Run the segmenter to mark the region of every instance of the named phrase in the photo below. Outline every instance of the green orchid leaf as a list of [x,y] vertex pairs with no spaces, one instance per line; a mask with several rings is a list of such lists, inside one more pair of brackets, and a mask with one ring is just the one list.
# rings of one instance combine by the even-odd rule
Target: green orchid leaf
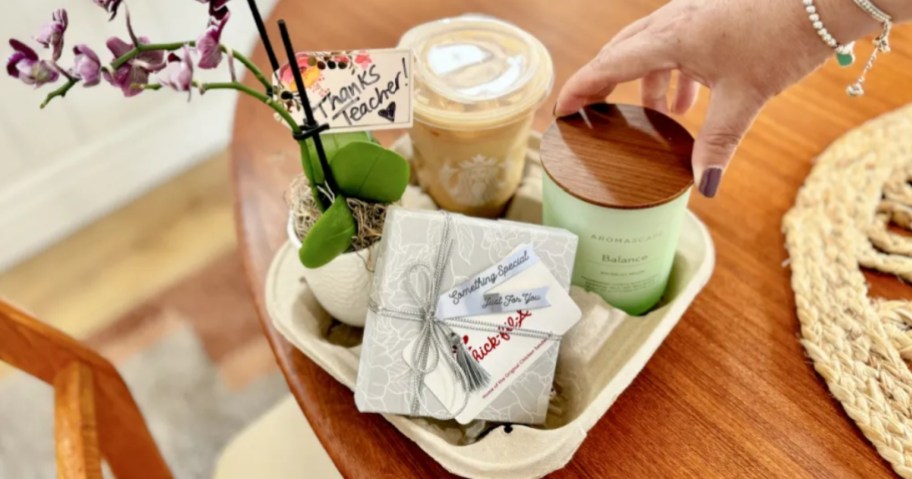
[[391,203],[400,199],[408,185],[410,169],[407,161],[398,154],[369,141],[354,141],[339,149],[330,162],[330,169],[341,193],[348,197],[379,203]]
[[318,268],[328,263],[349,249],[356,231],[356,227],[354,219],[343,196],[338,195],[328,209],[321,215],[302,241],[302,245],[299,251],[299,257],[302,264],[308,268]]
[[[357,141],[373,141],[372,135],[368,132],[350,132],[344,133],[329,134],[325,133],[320,135],[326,156],[327,160],[331,162],[337,151],[349,143]],[[307,149],[307,153],[314,162],[318,162],[316,148],[313,139],[306,140]]]

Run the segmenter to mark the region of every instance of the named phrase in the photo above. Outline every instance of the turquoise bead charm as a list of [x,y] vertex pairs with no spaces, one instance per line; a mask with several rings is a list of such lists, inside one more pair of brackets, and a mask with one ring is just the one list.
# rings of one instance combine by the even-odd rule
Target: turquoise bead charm
[[853,64],[855,60],[854,49],[854,42],[846,45],[838,47],[836,50],[836,57],[838,64],[842,67],[847,67]]
[[852,65],[854,62],[855,58],[854,54],[850,52],[851,53],[836,53],[836,57],[839,65],[845,67]]

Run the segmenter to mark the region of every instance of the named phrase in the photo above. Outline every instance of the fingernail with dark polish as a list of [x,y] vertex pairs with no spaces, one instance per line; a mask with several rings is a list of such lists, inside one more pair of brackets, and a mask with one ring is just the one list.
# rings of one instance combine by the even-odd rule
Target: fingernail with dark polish
[[717,166],[716,166],[706,168],[702,174],[701,180],[698,188],[701,194],[706,197],[711,198],[715,196],[720,185],[723,169]]

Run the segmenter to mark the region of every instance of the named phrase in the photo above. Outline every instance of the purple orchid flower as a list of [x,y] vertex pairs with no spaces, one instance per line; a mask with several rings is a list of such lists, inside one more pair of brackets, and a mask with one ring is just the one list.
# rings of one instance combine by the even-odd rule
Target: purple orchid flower
[[22,81],[27,84],[39,87],[47,83],[53,83],[58,79],[59,73],[52,64],[44,60],[40,60],[36,52],[28,46],[17,40],[11,39],[9,43],[13,47],[14,51],[7,61],[7,71],[9,75]]
[[173,52],[168,55],[168,67],[162,74],[161,83],[172,88],[177,91],[184,91],[191,92],[191,88],[193,81],[193,63],[190,48],[184,44],[182,57]]
[[222,57],[222,52],[220,46],[220,41],[223,29],[226,24],[230,14],[227,8],[223,8],[211,16],[208,27],[198,39],[196,43],[196,48],[200,55],[198,66],[203,69],[214,69],[220,64]]
[[101,64],[97,55],[91,48],[83,44],[79,44],[73,48],[75,56],[74,68],[70,71],[74,76],[81,78],[85,87],[89,87],[97,85],[100,81],[101,75]]
[[149,71],[139,68],[134,68],[126,65],[111,73],[106,70],[102,71],[103,78],[112,85],[120,88],[125,97],[131,97],[137,95],[143,91],[142,85],[148,85]]
[[[126,97],[131,97],[143,92],[142,86],[147,84],[150,73],[162,70],[166,66],[163,51],[149,51],[141,53],[119,67],[112,74],[105,69],[102,73],[104,79],[113,85],[119,87]],[[107,46],[116,59],[135,48],[133,44],[124,41],[116,37],[112,37],[107,42]],[[138,37],[139,44],[148,44],[149,40],[145,37]]]
[[112,14],[109,20],[112,20],[117,14],[119,8],[123,0],[94,0],[95,4],[104,8],[108,12]]
[[65,9],[58,9],[53,12],[51,22],[45,25],[35,38],[35,40],[46,48],[52,48],[52,59],[55,61],[59,59],[63,50],[64,38],[64,34],[68,25],[68,17]]

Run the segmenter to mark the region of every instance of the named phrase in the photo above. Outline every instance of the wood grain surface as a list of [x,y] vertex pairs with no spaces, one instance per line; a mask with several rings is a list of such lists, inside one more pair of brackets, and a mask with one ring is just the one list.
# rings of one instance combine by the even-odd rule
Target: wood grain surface
[[628,104],[599,104],[586,107],[583,112],[561,118],[551,124],[544,133],[541,144],[542,164],[547,174],[562,188],[570,194],[586,202],[614,208],[646,208],[666,203],[680,196],[693,185],[691,158],[694,139],[683,126],[659,112]]
[[[770,102],[742,144],[715,200],[693,197],[690,206],[710,228],[717,248],[717,266],[711,281],[636,380],[592,430],[572,461],[553,476],[562,478],[651,477],[889,477],[890,469],[845,415],[809,363],[798,341],[798,327],[780,225],[815,157],[836,138],[857,125],[912,100],[912,29],[899,27],[892,36],[894,51],[881,59],[866,83],[867,94],[861,99],[848,99],[843,91],[857,72],[830,64]],[[294,142],[266,108],[245,97],[238,104],[232,149],[238,231],[248,279],[259,310],[262,324],[290,387],[316,433],[343,474],[349,477],[445,477],[445,471],[377,414],[358,414],[350,391],[293,348],[271,325],[264,306],[264,281],[272,256],[285,239],[286,209],[282,193],[300,169]],[[318,3],[282,0],[267,23],[276,40],[275,19],[287,19],[298,49],[340,49],[396,46],[399,34],[415,24],[468,12],[485,13],[508,19],[540,38],[553,54],[559,86],[619,29],[661,5],[658,0],[501,0],[497,1],[345,0]],[[875,295],[912,298],[908,287],[891,277],[871,276]],[[706,108],[707,94],[704,90],[694,112],[680,119],[691,132],[696,132]],[[615,91],[612,101],[637,103],[638,88],[628,83]],[[550,123],[554,91],[536,117],[535,127],[541,131]],[[254,56],[259,65],[268,64],[261,47]],[[235,6],[235,21],[245,20],[248,14]],[[397,131],[377,136],[389,144]],[[862,59],[870,46],[860,45]]]
[[102,461],[98,440],[93,378],[91,369],[81,362],[72,362],[56,375],[53,382],[55,393],[55,426],[56,460],[58,472],[58,479],[102,479],[101,465]]
[[[144,419],[129,390],[116,369],[106,360],[73,338],[41,322],[27,313],[0,299],[0,360],[55,387],[55,419],[58,423],[55,437],[69,441],[58,448],[58,474],[62,477],[75,477],[67,474],[79,472],[81,462],[87,478],[97,477],[90,463],[100,450],[115,476],[120,479],[171,479],[171,473],[149,431]],[[59,455],[77,454],[61,462]],[[85,403],[93,399],[92,411]],[[73,438],[70,433],[80,435]]]

